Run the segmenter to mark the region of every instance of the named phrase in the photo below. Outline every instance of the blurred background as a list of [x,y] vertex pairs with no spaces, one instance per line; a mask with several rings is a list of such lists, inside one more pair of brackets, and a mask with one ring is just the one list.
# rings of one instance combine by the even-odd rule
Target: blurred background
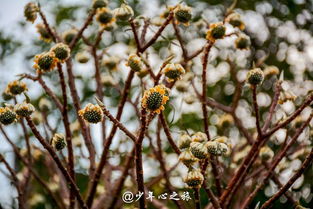
[[[251,50],[245,51],[236,50],[233,46],[235,37],[226,38],[224,42],[217,42],[210,55],[208,82],[210,96],[224,104],[230,103],[235,87],[233,82],[229,80],[229,65],[225,60],[229,58],[238,66],[237,78],[243,81],[247,72],[255,62],[263,62],[268,66],[272,65],[277,66],[284,75],[285,80],[290,81],[284,84],[284,90],[290,90],[298,97],[304,96],[313,89],[313,39],[312,35],[313,27],[313,0],[256,0],[250,1],[238,0],[235,11],[241,14],[246,26],[245,33],[250,36],[252,45]],[[23,9],[28,0],[1,0],[0,15],[0,90],[4,90],[8,82],[17,79],[17,75],[21,73],[36,73],[32,67],[34,55],[48,49],[50,45],[39,40],[35,25],[42,21],[38,17],[34,25],[25,21],[23,15]],[[56,26],[58,33],[74,27],[80,28],[92,1],[80,0],[40,0],[39,2],[50,24]],[[120,71],[112,76],[120,82],[124,79],[128,71],[124,64],[129,52],[133,50],[132,34],[128,25],[123,25],[113,32],[105,32],[101,47],[110,46],[108,53],[112,56],[119,56],[122,60],[118,67]],[[199,103],[191,105],[182,102],[182,98],[178,97],[172,100],[173,109],[166,113],[172,120],[172,127],[176,135],[187,127],[192,131],[199,131],[203,127],[196,125],[201,123],[200,113],[196,111],[200,107]],[[185,3],[193,8],[193,23],[203,19],[209,23],[221,21],[226,8],[233,3],[228,0],[184,0]],[[178,43],[170,28],[163,33],[164,38],[155,44],[149,60],[154,69],[158,69],[162,61],[170,52],[178,55],[174,60],[180,60],[181,50],[174,42]],[[164,1],[154,0],[128,0],[136,15],[140,14],[156,22],[167,5],[173,5],[179,2],[175,0]],[[92,101],[95,84],[92,79],[79,79],[90,76],[90,71],[93,71],[93,62],[89,60],[87,64],[74,63],[75,74],[79,76],[78,87],[84,96],[82,99],[84,103]],[[205,42],[205,29],[197,29],[197,24],[193,24],[190,28],[184,28],[183,35],[189,51],[197,51]],[[3,208],[11,208],[12,198],[16,196],[14,187],[3,173],[7,173],[1,164],[0,183],[0,203]],[[261,111],[265,111],[271,103],[272,89],[272,83],[278,77],[270,79],[263,84],[263,91],[258,97],[258,101],[261,107]],[[255,122],[247,103],[243,98],[239,114],[245,119],[243,123],[246,128],[254,128]],[[312,202],[312,182],[301,180],[298,192],[309,202]],[[10,163],[14,164],[14,157],[8,144],[0,136],[0,152],[5,154]],[[8,126],[9,134],[16,142],[18,146],[25,146],[20,142],[22,137],[20,128]],[[42,96],[43,91],[31,82],[26,81],[29,87],[29,97],[38,98]],[[210,130],[213,136],[219,134],[216,126],[219,113],[210,115]],[[156,175],[154,168],[154,162],[147,160],[145,163],[146,179]],[[132,120],[132,113],[125,113],[125,123],[135,130],[138,121]],[[102,148],[98,131],[93,131],[94,141],[99,156]],[[197,75],[201,75],[201,65],[199,57],[194,60],[192,71]],[[301,103],[301,98],[294,103],[288,103],[283,107],[287,115],[295,110],[295,104]],[[228,134],[235,144],[240,137],[237,128],[232,128]],[[107,92],[114,113],[114,106],[118,98],[114,98],[114,92]],[[97,24],[94,24],[85,32],[86,36],[91,36],[98,28]],[[109,7],[113,9],[119,6],[122,1],[111,0]],[[182,179],[176,178],[173,184],[178,187],[183,187]],[[289,169],[282,177],[285,182],[292,173]],[[115,140],[112,149],[119,149],[120,140]],[[272,195],[276,188],[270,188],[265,191],[266,195]],[[48,82],[50,86],[55,85],[52,74]],[[123,143],[119,150],[127,150],[127,143]],[[233,32],[234,28],[227,26],[227,33]],[[175,156],[168,155],[169,161],[175,161]],[[112,158],[112,163],[118,163],[119,158]],[[152,36],[155,28],[148,33],[148,37]],[[295,161],[291,166],[298,166],[299,161]],[[174,90],[173,95],[178,95],[178,91]],[[87,167],[82,160],[82,168]],[[50,118],[51,122],[56,122],[54,118]],[[97,130],[98,126],[94,126],[92,130]],[[134,85],[139,85],[138,78]],[[191,95],[183,94],[183,98]],[[278,135],[277,139],[285,137]],[[181,167],[177,169],[185,169]]]

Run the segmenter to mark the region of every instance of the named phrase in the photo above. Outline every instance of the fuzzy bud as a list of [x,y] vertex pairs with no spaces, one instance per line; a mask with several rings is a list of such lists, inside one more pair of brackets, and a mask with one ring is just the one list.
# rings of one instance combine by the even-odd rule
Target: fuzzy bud
[[193,134],[192,139],[193,142],[203,142],[207,141],[207,137],[205,133],[201,132],[195,132],[197,133]]
[[194,188],[200,188],[204,180],[204,178],[200,170],[198,169],[193,170],[189,171],[187,175],[184,180],[184,181],[189,187]]
[[197,158],[199,159],[203,159],[207,158],[208,154],[207,149],[204,144],[203,144],[199,142],[192,142],[190,145],[190,150],[193,155]]
[[106,27],[111,26],[115,21],[115,17],[114,19],[112,11],[109,8],[103,7],[97,10],[97,12],[96,19],[102,27]]
[[218,22],[220,23],[214,23],[210,25],[210,28],[207,33],[206,38],[206,39],[211,41],[212,42],[216,41],[215,40],[224,38],[226,32],[226,28],[222,22]]
[[191,9],[192,8],[185,5],[179,4],[174,11],[174,13],[175,19],[176,19],[178,23],[182,23],[186,25],[188,25],[190,20],[191,20],[192,16]]
[[120,21],[126,21],[133,16],[134,16],[134,12],[132,8],[128,5],[123,3],[121,6],[121,7],[115,9],[114,12],[116,18]]
[[7,87],[7,91],[11,93],[13,95],[17,95],[22,94],[22,93],[27,91],[28,89],[25,83],[18,80],[16,80],[11,82],[10,82]]
[[69,45],[77,34],[78,33],[77,29],[70,29],[68,30],[64,32],[63,31],[62,37],[64,41],[67,45]]
[[191,150],[186,150],[180,153],[182,154],[179,155],[179,159],[185,166],[189,167],[193,165],[194,163],[198,161],[198,159],[194,157],[190,151]]
[[179,64],[178,64],[170,63],[172,64],[168,64],[162,69],[162,73],[166,76],[168,81],[171,82],[175,81],[181,78],[181,76],[185,73],[185,69]]
[[38,5],[32,2],[31,2],[27,4],[26,4],[24,8],[24,15],[27,21],[31,22],[32,23],[36,20],[37,16],[37,12],[39,11]]
[[38,34],[39,32],[40,38],[41,40],[47,43],[50,43],[52,41],[52,37],[51,35],[46,28],[44,24],[37,24],[36,27]]
[[17,117],[16,113],[11,109],[13,108],[5,107],[0,107],[0,122],[4,125],[8,125],[14,122],[15,122],[15,121]]
[[75,58],[79,63],[84,64],[88,62],[90,58],[90,56],[87,51],[81,51],[83,52],[78,52],[75,57]]
[[274,157],[274,153],[270,147],[266,146],[262,147],[260,150],[259,157],[260,157],[262,161],[266,161],[273,158]]
[[142,62],[140,57],[138,56],[139,55],[133,54],[129,56],[128,61],[126,64],[128,66],[134,71],[137,72],[141,71],[143,68],[143,62]]
[[31,115],[35,110],[34,106],[32,104],[24,102],[25,103],[20,104],[16,104],[14,108],[14,110],[18,116],[22,117],[26,117]]
[[235,45],[237,49],[244,50],[249,49],[251,42],[250,44],[250,40],[249,37],[243,34],[240,34],[238,38],[235,41]]
[[141,103],[143,108],[145,108],[152,112],[159,114],[164,110],[164,106],[167,102],[169,99],[168,95],[169,91],[167,88],[162,85],[158,85],[145,91]]
[[56,44],[54,47],[52,47],[50,51],[54,53],[55,54],[55,58],[60,62],[62,63],[66,61],[70,56],[70,47],[69,49],[68,45],[61,43]]
[[106,0],[94,0],[93,3],[92,7],[95,9],[96,9],[100,8],[105,7],[109,4],[108,3]]
[[225,155],[228,151],[229,149],[227,145],[223,143],[216,141],[210,141],[206,143],[206,145],[207,149],[210,154],[218,156],[223,155]]
[[66,140],[64,135],[60,133],[56,133],[56,135],[55,133],[52,139],[52,146],[58,151],[59,151],[66,147],[67,143],[66,145]]
[[182,149],[189,148],[190,144],[192,141],[191,142],[191,137],[189,135],[185,134],[181,135],[177,143],[179,148]]
[[258,85],[262,83],[264,79],[264,75],[263,71],[259,68],[255,68],[251,70],[247,73],[247,77],[246,79],[249,84],[254,85]]
[[52,105],[50,101],[45,98],[41,98],[39,102],[39,109],[43,112],[47,112],[51,110],[52,109]]
[[85,108],[79,111],[79,115],[85,120],[90,123],[98,123],[102,121],[103,119],[103,112],[99,105],[94,105],[90,103],[86,105]]

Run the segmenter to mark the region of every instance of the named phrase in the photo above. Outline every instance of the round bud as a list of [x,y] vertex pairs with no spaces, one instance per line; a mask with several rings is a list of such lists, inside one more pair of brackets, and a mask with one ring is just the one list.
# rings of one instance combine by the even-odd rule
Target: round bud
[[249,84],[253,85],[257,85],[262,83],[264,79],[264,75],[263,71],[259,68],[255,68],[251,70],[250,70],[247,75],[247,79],[246,79]]
[[94,105],[89,103],[89,104],[86,105],[85,108],[79,111],[79,115],[85,120],[90,123],[98,123],[102,121],[103,119],[103,112],[100,106],[98,105]]
[[182,135],[181,135],[177,143],[179,148],[182,149],[190,148],[189,147],[191,142],[192,142],[191,138],[188,134],[184,134]]
[[175,64],[171,63],[172,64],[168,64],[162,69],[162,73],[166,76],[168,81],[171,82],[175,81],[181,78],[181,76],[185,73],[185,69],[179,64]]
[[149,74],[149,73],[148,69],[143,69],[138,72],[136,72],[136,73],[139,78],[143,78],[147,75]]
[[16,114],[11,108],[7,107],[0,107],[0,122],[4,125],[8,125],[12,123],[17,119],[17,115]]
[[109,4],[108,3],[106,0],[94,0],[93,3],[92,7],[95,9],[96,9],[100,8],[105,7]]
[[197,133],[193,134],[192,139],[193,142],[203,142],[207,141],[207,137],[205,133],[201,132],[195,132]]
[[241,34],[235,41],[235,45],[237,49],[244,50],[249,49],[251,42],[250,44],[250,40],[248,36]]
[[203,144],[199,142],[192,142],[190,145],[190,150],[193,155],[197,158],[199,159],[203,159],[207,158],[208,154],[207,149],[204,144]]
[[84,64],[88,62],[90,58],[90,57],[89,53],[86,51],[81,51],[83,52],[78,52],[75,57],[75,58],[79,63]]
[[223,143],[221,143],[217,141],[210,141],[206,143],[206,146],[209,153],[213,155],[218,156],[225,155],[227,153],[229,149],[227,145]]
[[174,14],[175,18],[177,21],[178,22],[188,25],[188,24],[192,17],[191,8],[185,5],[179,4],[174,11]]
[[213,42],[218,39],[222,39],[225,35],[226,31],[226,28],[222,22],[218,22],[220,23],[214,23],[210,25],[210,28],[207,33],[206,38],[206,39],[211,41]]
[[236,27],[240,29],[240,30],[244,30],[245,29],[245,25],[243,21],[242,22],[240,14],[236,13],[233,13],[231,14],[227,17],[225,21],[232,25],[234,27]]
[[28,89],[25,83],[18,80],[17,80],[10,82],[7,87],[7,91],[13,95],[17,95],[22,94],[22,93],[27,91]]
[[134,16],[134,12],[132,8],[128,5],[123,3],[120,8],[116,8],[114,11],[115,17],[120,21],[126,21],[133,16]]
[[109,8],[104,7],[99,9],[98,8],[97,13],[96,20],[99,22],[102,27],[106,27],[112,25],[112,24],[115,20],[113,16],[113,14]]
[[180,80],[175,83],[175,88],[176,86],[177,91],[182,92],[187,92],[189,87],[189,86],[188,82],[187,82],[183,80]]
[[64,32],[63,31],[62,37],[64,41],[67,45],[69,45],[77,34],[78,33],[77,29],[70,29],[68,30]]
[[260,150],[259,157],[260,157],[262,161],[267,161],[273,158],[274,157],[274,153],[270,147],[266,146],[262,147]]
[[55,54],[52,52],[48,52],[44,53],[41,54],[37,55],[36,54],[34,61],[35,63],[33,67],[39,72],[48,72],[52,70],[56,67],[57,61],[56,57],[55,59]]
[[193,95],[188,95],[184,98],[184,102],[189,105],[193,104],[196,100],[196,97]]
[[160,112],[164,110],[164,106],[167,102],[169,99],[168,95],[168,91],[163,85],[159,85],[145,91],[141,103],[142,103],[142,107],[147,109],[152,112],[156,112],[154,113],[160,114]]
[[52,37],[51,35],[46,28],[44,24],[37,24],[36,26],[38,34],[39,32],[40,38],[41,40],[47,43],[50,43],[52,41]]
[[179,159],[185,166],[189,167],[193,165],[194,163],[198,161],[198,159],[194,157],[190,151],[191,150],[186,150],[180,153],[182,154],[179,155]]
[[115,56],[111,56],[113,57],[108,57],[103,59],[101,65],[102,66],[112,71],[116,71],[117,69],[118,64],[120,60],[120,59]]
[[36,111],[32,114],[32,121],[33,121],[35,125],[39,125],[43,120],[43,118],[42,114]]
[[70,56],[70,47],[69,49],[68,45],[61,43],[56,44],[54,47],[52,47],[50,51],[54,53],[55,54],[55,58],[60,62],[62,63],[66,61]]
[[126,64],[128,66],[134,71],[137,72],[141,71],[143,68],[143,62],[142,62],[140,57],[138,56],[139,55],[133,54],[129,56],[128,61]]
[[220,115],[217,126],[221,128],[229,127],[229,126],[233,124],[234,120],[232,116],[233,115],[227,114],[225,114],[221,116]]
[[184,181],[189,187],[194,188],[200,188],[204,180],[204,178],[200,170],[199,169],[196,169],[189,171],[187,175],[184,180]]
[[101,75],[101,81],[103,85],[109,87],[109,86],[113,86],[117,85],[117,83],[115,79],[110,75]]
[[58,133],[54,134],[54,135],[52,139],[52,146],[58,151],[59,151],[66,147],[67,143],[66,145],[66,140],[64,134]]
[[2,94],[2,96],[3,100],[7,101],[12,99],[13,97],[13,96],[9,91],[7,88]]
[[15,113],[19,116],[22,117],[27,117],[31,115],[35,110],[34,106],[33,105],[29,103],[24,102],[20,104],[16,104],[14,108]]
[[51,110],[52,109],[52,105],[50,101],[45,98],[41,98],[39,102],[39,109],[43,112],[47,112]]
[[26,4],[24,8],[24,15],[27,21],[31,22],[32,23],[36,20],[37,16],[37,12],[39,11],[38,5],[32,2],[31,2],[27,4]]

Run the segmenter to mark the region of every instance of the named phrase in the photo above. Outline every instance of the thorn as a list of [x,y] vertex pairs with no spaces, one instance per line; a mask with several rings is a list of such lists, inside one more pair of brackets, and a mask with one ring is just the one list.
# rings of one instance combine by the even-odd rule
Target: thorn
[[284,81],[284,71],[282,71],[279,78],[280,81]]

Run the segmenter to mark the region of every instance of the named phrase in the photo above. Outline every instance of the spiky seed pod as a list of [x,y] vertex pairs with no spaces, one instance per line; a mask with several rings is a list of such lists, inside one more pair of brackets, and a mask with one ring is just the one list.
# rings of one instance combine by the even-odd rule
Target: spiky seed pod
[[185,5],[180,4],[175,8],[174,13],[174,15],[177,22],[178,23],[182,23],[186,25],[189,25],[189,22],[191,19],[192,18],[191,7],[189,7]]
[[13,81],[9,83],[8,82],[7,91],[9,92],[13,95],[17,95],[27,91],[28,89],[25,83],[18,80],[14,80],[16,81]]
[[269,76],[278,75],[280,72],[278,68],[278,67],[271,65],[272,66],[267,66],[264,70],[264,75],[265,77]]
[[50,51],[54,53],[55,54],[55,58],[60,62],[62,63],[66,61],[70,56],[70,47],[69,49],[68,45],[62,43],[58,43],[53,47],[52,47]]
[[288,101],[295,101],[297,97],[293,92],[289,91],[283,91],[285,92],[281,92],[280,95],[278,103],[281,104],[282,104]]
[[56,135],[55,133],[52,139],[52,143],[51,141],[53,147],[58,151],[59,151],[66,147],[67,143],[66,145],[66,140],[64,134],[60,133],[56,133]]
[[206,39],[212,42],[216,41],[215,40],[224,38],[226,30],[226,28],[222,22],[217,22],[219,23],[214,23],[210,24],[209,30],[208,30],[206,35]]
[[145,91],[141,102],[143,108],[146,108],[148,111],[153,112],[159,114],[164,110],[164,105],[166,104],[169,99],[168,95],[169,91],[167,88],[162,85],[158,85]]
[[120,21],[126,21],[133,16],[134,16],[134,12],[132,8],[128,5],[123,3],[121,6],[121,7],[115,9],[114,12],[116,19]]
[[16,114],[12,109],[13,108],[5,107],[0,107],[0,122],[4,125],[8,125],[12,123],[17,119],[17,115]]
[[179,139],[177,143],[179,148],[182,149],[184,149],[189,148],[191,141],[192,143],[191,137],[187,134],[182,134]]
[[50,51],[51,52],[46,52],[35,56],[34,62],[35,62],[34,66],[33,66],[36,70],[37,68],[37,72],[47,72],[51,71],[56,67],[57,61],[57,60],[54,53]]
[[226,155],[224,154],[228,153],[229,149],[227,145],[223,143],[221,143],[217,141],[210,141],[208,142],[207,142],[205,146],[206,146],[209,153],[213,155],[217,156]]
[[258,85],[262,83],[264,79],[264,75],[263,71],[259,68],[253,68],[255,69],[251,69],[247,74],[247,76],[246,80],[249,84],[254,85]]
[[98,123],[102,121],[103,119],[103,112],[100,106],[89,103],[89,104],[86,105],[85,108],[79,111],[79,115],[85,120],[90,123]]
[[39,106],[38,104],[40,110],[43,112],[47,112],[51,110],[52,109],[52,105],[50,101],[45,98],[41,98],[39,102]]
[[95,9],[106,7],[108,4],[109,3],[105,0],[94,0],[93,3],[92,7]]
[[24,102],[20,104],[17,104],[14,106],[14,110],[17,115],[21,117],[26,117],[31,115],[35,110],[34,106],[33,105],[29,103]]
[[245,25],[241,18],[240,14],[236,13],[233,13],[231,14],[227,17],[225,21],[232,25],[234,27],[236,27],[240,29],[240,30],[244,30],[245,29]]
[[129,66],[133,71],[138,72],[142,70],[143,68],[143,63],[141,59],[138,55],[135,54],[131,54],[128,59],[127,64],[126,62],[126,66]]
[[190,151],[191,150],[186,150],[180,153],[182,154],[179,155],[179,159],[185,166],[190,167],[196,162],[198,161],[198,159],[194,157]]
[[199,159],[203,159],[207,158],[208,154],[207,149],[203,143],[197,142],[192,142],[190,145],[190,150],[193,155],[197,158]]
[[117,69],[118,64],[120,60],[120,59],[114,56],[110,57],[108,57],[103,59],[101,63],[101,67],[102,66],[110,70],[111,71],[116,71]]
[[175,83],[175,88],[176,86],[177,91],[182,92],[187,92],[189,87],[189,86],[188,82],[187,82],[183,80],[180,80]]
[[89,56],[88,52],[84,51],[80,52],[78,52],[75,57],[75,58],[79,63],[84,64],[88,62],[90,58],[90,54]]
[[262,161],[267,161],[273,158],[274,157],[274,153],[270,147],[266,146],[262,147],[260,150],[259,157],[260,157]]
[[77,29],[70,29],[68,30],[63,32],[62,37],[65,43],[68,45],[70,44],[76,35],[77,35],[78,31]]
[[245,50],[249,49],[251,42],[250,44],[250,40],[249,37],[243,34],[240,34],[235,41],[235,45],[237,49],[244,50]]
[[200,170],[199,169],[196,169],[189,171],[187,175],[184,179],[184,181],[189,187],[194,188],[200,188],[204,180],[204,178]]
[[31,22],[32,23],[36,20],[37,16],[37,12],[39,11],[38,5],[32,2],[29,3],[27,3],[24,8],[24,15],[27,21]]
[[50,43],[52,41],[52,37],[51,35],[46,28],[44,24],[37,24],[36,26],[37,32],[38,32],[40,36],[39,38],[43,41],[47,43]]
[[205,133],[201,132],[195,132],[197,133],[193,134],[192,139],[193,142],[203,142],[207,141],[207,137]]
[[96,19],[102,27],[104,27],[111,26],[115,21],[115,19],[112,12],[109,8],[104,7],[97,10],[97,12]]
[[181,76],[185,73],[185,69],[179,64],[169,63],[171,64],[167,64],[162,70],[162,73],[166,76],[168,81],[171,82],[175,81],[181,78]]
[[2,94],[2,96],[3,100],[7,101],[12,99],[14,96],[10,93],[8,87]]
[[101,75],[101,81],[103,85],[109,87],[109,86],[113,86],[117,85],[117,83],[115,79],[110,75]]

